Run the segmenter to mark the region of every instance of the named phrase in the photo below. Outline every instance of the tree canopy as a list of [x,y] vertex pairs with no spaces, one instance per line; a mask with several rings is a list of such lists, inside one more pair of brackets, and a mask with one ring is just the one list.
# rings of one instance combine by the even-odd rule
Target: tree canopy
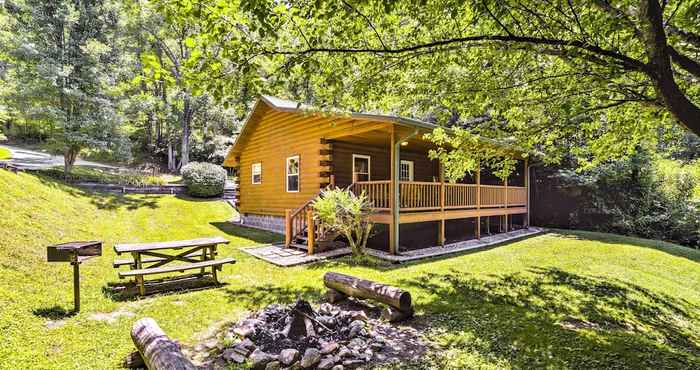
[[13,102],[13,106],[26,117],[43,122],[50,127],[51,139],[64,155],[66,172],[69,172],[79,152],[86,147],[100,148],[110,146],[115,147],[120,143],[119,118],[115,113],[114,101],[109,91],[109,85],[104,83],[114,71],[112,47],[115,24],[109,4],[99,1],[78,4],[68,1],[45,2],[29,0],[22,4],[9,4],[8,9],[13,18],[3,43],[7,51],[6,58],[13,66],[11,73],[17,89],[5,92],[6,98]]
[[161,12],[171,21],[197,24],[199,30],[188,42],[198,49],[200,80],[211,92],[240,88],[242,79],[250,89],[267,92],[286,91],[292,97],[321,106],[335,106],[364,111],[379,109],[448,125],[459,124],[469,135],[481,135],[508,141],[543,152],[546,160],[556,161],[566,155],[574,155],[582,168],[613,158],[628,157],[640,146],[655,144],[660,129],[670,133],[677,124],[698,135],[700,128],[700,1],[635,1],[456,1],[452,0],[387,2],[374,0],[293,2],[268,0],[203,2],[186,0],[176,2],[159,1]]

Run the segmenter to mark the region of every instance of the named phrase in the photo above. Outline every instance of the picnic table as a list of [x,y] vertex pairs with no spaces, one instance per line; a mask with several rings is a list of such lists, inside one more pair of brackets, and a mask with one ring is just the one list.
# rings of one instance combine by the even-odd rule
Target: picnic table
[[[129,266],[131,270],[118,272],[120,278],[134,277],[139,289],[139,295],[145,295],[145,286],[144,277],[149,275],[183,271],[200,269],[199,275],[204,277],[207,268],[211,268],[211,276],[218,285],[217,269],[219,272],[224,264],[237,262],[232,258],[217,259],[217,246],[221,244],[229,244],[228,240],[221,237],[209,237],[189,240],[183,240],[147,243],[118,244],[113,247],[118,256],[125,253],[131,254],[131,259],[118,259],[114,261],[114,267]],[[176,261],[187,262],[183,264],[171,264]]]

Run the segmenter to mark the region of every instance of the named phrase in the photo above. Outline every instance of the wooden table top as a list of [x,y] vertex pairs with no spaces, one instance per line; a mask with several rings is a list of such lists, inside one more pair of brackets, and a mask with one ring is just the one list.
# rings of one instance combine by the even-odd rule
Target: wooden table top
[[167,249],[176,249],[190,247],[195,247],[222,244],[228,244],[230,240],[218,236],[216,237],[198,238],[196,239],[160,242],[144,243],[117,244],[113,247],[117,254],[128,252],[134,252]]

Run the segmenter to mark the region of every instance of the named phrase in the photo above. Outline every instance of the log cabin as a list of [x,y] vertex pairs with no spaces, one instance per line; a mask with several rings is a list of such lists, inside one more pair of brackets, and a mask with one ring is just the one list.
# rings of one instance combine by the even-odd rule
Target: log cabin
[[428,151],[436,146],[422,137],[438,126],[428,122],[386,114],[320,112],[298,103],[269,96],[261,96],[254,105],[224,162],[225,167],[233,168],[237,174],[238,188],[237,206],[241,224],[284,234],[287,247],[303,248],[310,254],[338,245],[332,241],[336,236],[323,232],[311,215],[311,203],[325,187],[332,186],[346,188],[358,194],[364,191],[373,205],[374,233],[367,246],[394,254],[408,250],[449,244],[518,228],[527,228],[529,223],[528,163],[520,150],[507,149],[518,162],[517,170],[504,182],[484,169],[455,182],[446,182],[440,163],[429,158]]

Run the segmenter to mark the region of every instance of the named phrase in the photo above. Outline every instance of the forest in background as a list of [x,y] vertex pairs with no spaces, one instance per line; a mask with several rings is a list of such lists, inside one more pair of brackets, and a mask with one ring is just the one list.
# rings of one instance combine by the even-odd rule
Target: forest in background
[[201,90],[189,74],[192,67],[188,62],[192,49],[188,42],[193,28],[168,24],[146,1],[103,1],[89,2],[28,0],[3,3],[0,20],[0,133],[13,142],[37,145],[57,154],[75,156],[141,167],[153,167],[173,173],[190,161],[222,162],[253,97],[237,91],[234,98],[242,103],[238,106],[225,106],[214,100],[209,92]]

